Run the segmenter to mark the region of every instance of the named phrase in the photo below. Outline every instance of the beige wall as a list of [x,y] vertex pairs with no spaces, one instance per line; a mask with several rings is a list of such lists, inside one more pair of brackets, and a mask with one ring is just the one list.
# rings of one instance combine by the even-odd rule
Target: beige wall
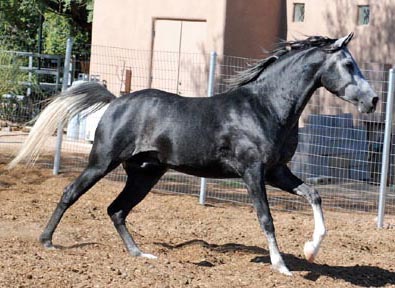
[[204,49],[209,51],[214,49],[221,53],[223,49],[222,41],[225,19],[225,0],[201,0],[197,1],[175,0],[118,0],[114,1],[102,0],[96,0],[94,10],[92,43],[96,45],[109,45],[115,47],[122,47],[130,49],[137,49],[150,50],[152,46],[152,38],[153,22],[155,18],[172,19],[183,19],[202,20],[207,21],[207,37]]
[[[226,0],[201,0],[197,1],[175,0],[119,0],[115,1],[101,0],[95,0],[92,37],[91,74],[98,74],[102,80],[107,80],[109,89],[117,95],[123,90],[124,82],[124,70],[132,67],[132,89],[136,90],[149,87],[158,88],[172,92],[179,92],[187,96],[194,96],[204,93],[206,85],[203,85],[207,77],[203,74],[199,74],[200,78],[195,77],[197,71],[207,71],[207,56],[194,56],[180,58],[176,55],[178,34],[168,29],[157,31],[154,39],[153,33],[154,27],[161,29],[157,24],[162,20],[175,20],[167,26],[174,26],[173,31],[177,30],[177,20],[184,20],[201,22],[205,31],[198,31],[186,22],[183,27],[189,29],[190,34],[183,34],[183,47],[180,52],[194,53],[205,55],[211,51],[216,50],[219,54],[223,54],[223,38],[224,32]],[[191,75],[186,75],[184,71],[177,73],[180,66],[177,61],[190,64]],[[201,42],[191,44],[190,37],[196,34],[200,32],[200,36],[204,35]],[[196,82],[188,86],[186,79],[192,79]],[[169,43],[166,42],[166,34],[169,34]],[[162,53],[157,51],[174,52],[172,53]],[[105,47],[116,47],[119,49],[111,49]],[[178,75],[180,79],[173,79]],[[181,82],[181,88],[177,88]],[[160,37],[156,35],[160,32]],[[121,48],[126,48],[122,52]]]

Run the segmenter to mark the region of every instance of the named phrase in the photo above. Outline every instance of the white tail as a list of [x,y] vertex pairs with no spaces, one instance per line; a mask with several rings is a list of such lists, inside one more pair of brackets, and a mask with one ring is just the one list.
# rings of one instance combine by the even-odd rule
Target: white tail
[[8,169],[14,168],[17,164],[23,160],[28,165],[33,165],[38,158],[44,145],[48,138],[53,135],[57,128],[60,124],[64,125],[70,118],[83,111],[87,115],[99,109],[116,98],[115,96],[99,83],[91,82],[86,82],[66,90],[54,98],[45,109],[41,112],[36,121],[26,140],[22,145],[22,147],[14,159],[8,165]]

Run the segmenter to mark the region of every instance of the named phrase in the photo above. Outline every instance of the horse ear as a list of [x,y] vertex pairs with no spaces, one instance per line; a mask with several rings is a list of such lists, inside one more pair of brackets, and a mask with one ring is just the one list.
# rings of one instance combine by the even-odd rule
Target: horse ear
[[334,43],[333,44],[333,48],[335,48],[339,49],[343,47],[347,46],[347,44],[351,41],[352,37],[353,39],[354,33],[352,32],[347,35],[347,36],[340,38]]

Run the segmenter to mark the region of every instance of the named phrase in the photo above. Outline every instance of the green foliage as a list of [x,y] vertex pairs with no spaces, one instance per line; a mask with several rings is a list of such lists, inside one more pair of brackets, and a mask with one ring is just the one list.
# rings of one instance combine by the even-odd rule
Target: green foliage
[[[17,55],[17,53],[6,51],[0,47],[0,120],[5,120],[15,122],[25,122],[36,116],[41,110],[43,105],[43,101],[54,93],[51,91],[43,92],[38,84],[38,78],[36,74],[30,72],[26,69],[22,69],[20,68],[28,66],[28,58],[25,56]],[[30,93],[28,97],[24,97],[27,93],[28,88],[30,88]]]
[[88,20],[87,18],[88,23],[92,23],[93,19],[94,2],[94,0],[87,0],[86,8],[88,12]]
[[45,21],[43,26],[44,44],[44,53],[47,54],[63,55],[66,48],[66,41],[70,34],[70,23],[66,18],[56,14],[52,13],[45,13]]
[[90,42],[90,36],[88,33],[75,28],[69,19],[63,16],[54,13],[48,12],[45,15],[45,20],[43,28],[44,42],[44,53],[47,54],[64,55],[66,47],[67,38],[71,36],[73,39],[74,44],[73,47],[73,53],[78,55],[86,53],[87,46]]
[[0,51],[0,97],[5,94],[13,95],[17,95],[23,93],[24,88],[22,84],[23,81],[27,81],[27,74],[21,71],[19,67],[20,67],[21,61],[17,59],[13,53],[8,52]]
[[13,121],[18,114],[16,111],[19,107],[19,103],[24,99],[18,99],[18,95],[23,95],[26,90],[22,83],[28,80],[27,74],[21,71],[19,67],[21,63],[15,56],[15,54],[9,52],[5,52],[0,50],[0,120],[9,120]]
[[5,48],[9,50],[24,50],[31,49],[35,46],[37,35],[37,30],[39,25],[38,18],[40,13],[35,0],[14,0],[10,1],[0,0],[0,43]]
[[41,108],[37,102],[46,98],[54,91],[41,91],[38,85],[31,84],[31,94],[27,97],[18,97],[18,95],[25,95],[27,89],[26,82],[38,82],[38,76],[42,82],[43,75],[30,75],[25,71],[21,71],[20,66],[27,66],[27,58],[17,58],[15,54],[3,51],[14,51],[37,52],[39,44],[39,32],[42,23],[42,53],[64,55],[67,37],[72,37],[74,41],[73,50],[74,56],[89,54],[89,47],[91,36],[91,24],[94,0],[0,0],[0,118],[18,122],[28,119],[37,114]]
[[71,9],[71,5],[72,3],[77,4],[81,5],[79,6],[84,6],[87,12],[87,22],[90,23],[92,22],[93,14],[94,0],[62,0],[61,2],[65,3],[64,4],[64,12],[66,12]]
[[38,45],[38,33],[40,25],[40,14],[44,20],[43,29],[43,34],[44,38],[43,42],[44,52],[51,54],[64,54],[66,40],[68,36],[74,37],[74,46],[73,53],[77,55],[86,53],[85,47],[90,44],[91,36],[91,25],[94,0],[0,0],[0,45],[7,50],[28,51],[32,52],[37,51]]

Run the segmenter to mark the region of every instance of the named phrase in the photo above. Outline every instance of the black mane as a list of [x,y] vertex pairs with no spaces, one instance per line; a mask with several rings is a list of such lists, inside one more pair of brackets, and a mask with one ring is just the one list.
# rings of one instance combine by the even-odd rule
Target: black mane
[[337,39],[327,38],[329,37],[317,36],[312,36],[302,40],[286,41],[281,42],[278,44],[276,49],[271,52],[271,54],[276,54],[280,53],[282,55],[290,51],[300,50],[304,50],[315,47],[323,49],[325,51],[329,52],[333,52],[337,50],[337,48],[335,49],[330,45],[337,41]]
[[262,72],[270,65],[280,58],[286,55],[292,51],[300,51],[315,47],[323,50],[330,53],[339,50],[330,45],[338,40],[330,38],[321,36],[312,36],[303,40],[285,41],[278,43],[276,48],[270,52],[269,51],[270,56],[263,59],[257,61],[255,64],[251,65],[246,69],[237,73],[236,75],[228,79],[227,81],[229,88],[229,90],[233,90],[249,83],[257,79]]

